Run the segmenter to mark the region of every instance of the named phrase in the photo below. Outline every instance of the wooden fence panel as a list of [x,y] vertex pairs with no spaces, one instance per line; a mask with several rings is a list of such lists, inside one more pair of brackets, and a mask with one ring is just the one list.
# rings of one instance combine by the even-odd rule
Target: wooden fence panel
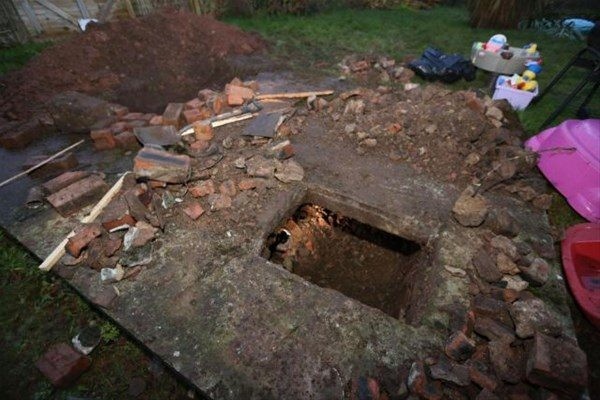
[[13,44],[26,42],[28,39],[28,34],[24,24],[17,10],[11,1],[0,1],[0,45],[5,46],[9,46]]

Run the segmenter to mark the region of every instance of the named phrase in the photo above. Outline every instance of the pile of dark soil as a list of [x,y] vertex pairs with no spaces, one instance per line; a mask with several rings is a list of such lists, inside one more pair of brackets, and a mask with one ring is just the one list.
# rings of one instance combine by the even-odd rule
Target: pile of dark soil
[[33,59],[22,69],[2,78],[3,89],[0,113],[12,118],[24,118],[34,113],[37,107],[57,93],[73,90],[101,97],[127,106],[138,111],[153,112],[162,112],[166,103],[176,101],[186,101],[195,96],[200,88],[219,85],[231,79],[233,72],[227,61],[229,56],[245,56],[265,48],[262,38],[206,16],[198,16],[191,13],[166,10],[143,18],[122,20],[89,27],[85,33],[77,35],[62,43],[52,46]]

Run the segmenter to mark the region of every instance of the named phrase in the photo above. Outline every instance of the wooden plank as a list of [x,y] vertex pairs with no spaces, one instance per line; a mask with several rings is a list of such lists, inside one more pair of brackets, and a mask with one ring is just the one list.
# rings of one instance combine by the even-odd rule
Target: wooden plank
[[89,19],[90,17],[90,15],[84,0],[76,0],[77,4],[83,18],[85,19]]
[[333,94],[335,92],[332,90],[325,90],[323,91],[303,92],[289,93],[285,93],[265,94],[256,96],[257,101],[258,100],[273,99],[286,98],[290,99],[303,98],[309,97],[313,95],[318,96],[325,96]]
[[[102,211],[118,193],[122,187],[125,176],[131,172],[129,171],[122,175],[118,180],[96,205],[93,208],[88,215],[81,220],[82,225],[83,224],[91,223],[99,216]],[[69,238],[75,234],[73,229],[67,236],[46,258],[38,268],[44,271],[50,271],[56,263],[65,255],[65,247]]]
[[23,11],[29,20],[32,27],[35,33],[35,34],[39,34],[43,32],[43,29],[35,13],[28,0],[21,0],[20,4]]
[[22,172],[0,183],[0,188],[11,182],[23,176],[28,174],[41,167],[64,154],[70,150],[82,144],[86,140],[82,139],[74,144],[62,150],[41,162]]
[[116,2],[116,0],[108,0],[101,9],[99,9],[98,15],[97,19],[102,23],[106,21],[108,18],[110,14],[111,10]]
[[36,2],[57,14],[59,16],[72,24],[78,28],[79,28],[79,26],[77,20],[69,14],[48,0],[36,0]]

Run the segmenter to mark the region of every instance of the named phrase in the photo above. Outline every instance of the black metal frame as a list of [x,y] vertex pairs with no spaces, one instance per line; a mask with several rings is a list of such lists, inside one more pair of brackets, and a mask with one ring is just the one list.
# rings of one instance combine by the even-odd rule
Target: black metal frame
[[546,127],[567,107],[577,94],[579,94],[587,84],[595,84],[591,90],[579,107],[577,114],[581,116],[583,110],[589,103],[597,91],[600,85],[600,51],[590,46],[588,46],[577,53],[567,64],[552,80],[534,101],[539,102],[562,78],[566,74],[570,68],[574,66],[590,70],[590,71],[575,87],[563,101],[540,126],[540,131]]

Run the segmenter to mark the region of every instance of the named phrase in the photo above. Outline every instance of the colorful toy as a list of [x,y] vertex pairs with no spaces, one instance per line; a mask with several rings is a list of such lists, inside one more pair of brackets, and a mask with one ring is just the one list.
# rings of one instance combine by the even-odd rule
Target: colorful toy
[[501,34],[496,34],[491,37],[488,42],[483,45],[483,47],[486,51],[497,52],[501,51],[505,46],[508,46],[506,36]]

